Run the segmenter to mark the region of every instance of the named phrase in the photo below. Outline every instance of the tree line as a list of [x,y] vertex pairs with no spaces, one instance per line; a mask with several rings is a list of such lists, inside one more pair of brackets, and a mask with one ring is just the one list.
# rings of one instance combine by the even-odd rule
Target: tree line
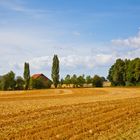
[[127,59],[123,60],[121,59],[117,59],[115,63],[113,64],[109,70],[109,72],[108,77],[107,77],[110,82],[111,82],[112,86],[140,86],[140,58],[136,58],[132,60]]
[[21,90],[25,89],[25,90],[29,89],[30,83],[30,72],[29,63],[26,63],[25,61],[24,68],[23,78],[20,76],[18,76],[16,77],[14,72],[12,71],[11,71],[6,74],[2,76],[0,76],[0,89],[3,90]]
[[[50,88],[52,84],[52,82],[55,88],[64,86],[65,85],[68,87],[72,85],[72,87],[76,88],[79,87],[83,87],[86,83],[86,85],[90,85],[93,87],[102,87],[104,81],[108,81],[103,77],[99,77],[101,76],[95,75],[94,77],[82,75],[78,76],[75,74],[71,76],[69,74],[64,78],[60,79],[59,68],[60,70],[59,64],[59,60],[57,55],[54,55],[52,64],[52,68],[51,73],[52,81],[48,81],[48,83],[47,84],[42,81],[42,79],[33,79],[30,75],[30,68],[29,63],[26,63],[25,61],[24,68],[23,77],[19,76],[16,77],[14,72],[12,71],[11,71],[6,74],[2,76],[0,76],[0,89],[3,90],[22,90],[35,89],[46,88]],[[132,60],[127,59],[123,60],[121,59],[117,59],[115,63],[113,64],[109,70],[109,74],[108,74],[107,78],[111,83],[112,86],[139,86],[140,84],[140,58],[136,58]]]
[[90,84],[95,87],[102,87],[103,85],[103,81],[105,81],[105,78],[100,76],[96,75],[93,77],[89,76],[85,77],[84,75],[78,76],[75,74],[72,76],[68,75],[63,79],[60,80],[60,76],[59,71],[60,67],[59,66],[59,59],[57,55],[54,55],[52,64],[52,68],[51,73],[52,81],[50,80],[49,79],[47,83],[45,82],[44,82],[42,78],[34,79],[30,76],[30,68],[29,63],[25,62],[24,67],[23,77],[19,76],[16,77],[14,72],[12,71],[11,71],[6,74],[2,76],[0,76],[0,89],[3,90],[20,90],[37,89],[50,88],[52,84],[52,82],[55,88],[60,87],[65,84],[68,87],[71,83],[73,86],[74,87],[83,87],[84,84]]
[[89,76],[91,75],[85,77],[85,75],[82,75],[78,76],[75,74],[71,76],[70,75],[66,75],[66,76],[63,80],[63,77],[60,81],[60,85],[66,85],[67,87],[71,87],[71,86],[75,88],[80,87],[84,87],[85,84],[85,86],[90,85],[90,87],[101,87],[103,86],[103,82],[107,80],[103,77],[99,77],[101,76],[96,75],[93,77]]
[[73,87],[83,87],[84,84],[90,84],[95,87],[102,87],[103,85],[103,81],[104,83],[105,79],[104,77],[99,77],[101,76],[96,75],[92,78],[91,76],[87,76],[86,79],[84,75],[80,76],[77,76],[75,73],[73,76],[67,75],[66,76],[63,80],[63,77],[60,81],[59,78],[60,78],[59,71],[59,60],[57,55],[54,55],[53,59],[52,68],[52,74],[51,74],[53,82],[54,87],[57,88],[58,86],[61,87],[65,84],[68,87],[70,87],[71,84]]

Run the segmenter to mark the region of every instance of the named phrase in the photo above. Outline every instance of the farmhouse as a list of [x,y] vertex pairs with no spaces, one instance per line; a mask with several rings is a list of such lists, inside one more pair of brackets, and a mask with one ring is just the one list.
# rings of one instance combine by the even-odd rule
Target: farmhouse
[[35,74],[31,76],[33,77],[31,78],[36,79],[41,79],[47,81],[51,79],[47,78],[44,74]]
[[33,75],[32,76],[32,85],[33,87],[31,88],[38,88],[36,89],[45,88],[50,88],[52,83],[52,81],[47,77],[43,74],[35,74]]

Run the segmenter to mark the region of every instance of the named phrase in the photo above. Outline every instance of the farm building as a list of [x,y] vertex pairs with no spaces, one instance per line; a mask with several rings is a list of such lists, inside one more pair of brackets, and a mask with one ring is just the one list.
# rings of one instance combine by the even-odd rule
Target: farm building
[[35,74],[33,75],[32,76],[33,79],[37,79],[41,78],[45,80],[51,80],[48,78],[43,74]]
[[50,88],[52,83],[52,81],[47,77],[43,74],[34,74],[34,76],[33,74],[31,78],[32,80],[32,84],[31,84],[33,89],[37,89]]

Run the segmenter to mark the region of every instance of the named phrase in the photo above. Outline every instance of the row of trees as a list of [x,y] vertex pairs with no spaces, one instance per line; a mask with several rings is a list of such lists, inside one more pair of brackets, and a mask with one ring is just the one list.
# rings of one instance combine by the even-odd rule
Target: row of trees
[[[30,77],[30,70],[29,63],[25,63],[24,65],[24,69],[23,78],[20,76],[15,77],[15,73],[12,71],[0,77],[0,89],[3,90],[21,90],[26,89],[24,90],[32,89],[49,88],[50,88],[52,83],[51,80],[48,80],[48,83],[44,82],[45,80],[41,78],[37,79],[34,79]],[[103,81],[105,81],[105,78],[100,76],[96,75],[93,77],[89,76],[85,77],[84,75],[80,76],[75,75],[75,73],[73,76],[67,75],[63,80],[62,78],[59,82],[60,75],[59,77],[59,60],[57,55],[54,55],[53,59],[52,68],[52,75],[51,73],[53,84],[55,87],[55,88],[59,86],[57,85],[61,85],[62,86],[64,84],[68,86],[72,84],[74,88],[75,87],[83,87],[84,84],[90,84],[95,87],[102,87],[103,85]]]
[[103,85],[104,80],[105,82],[105,78],[103,77],[101,77],[97,75],[96,74],[93,78],[90,76],[85,77],[84,75],[80,76],[77,76],[75,73],[73,76],[67,75],[63,80],[62,78],[59,82],[60,75],[59,77],[59,60],[57,55],[54,55],[53,59],[52,70],[52,74],[51,74],[54,86],[55,86],[55,89],[58,85],[58,84],[62,86],[64,84],[68,86],[73,85],[73,87],[83,87],[84,84],[92,84],[92,86],[97,87],[102,87]]
[[27,89],[25,90],[29,89],[30,83],[30,74],[29,63],[25,63],[24,66],[24,72],[23,77],[25,78],[23,78],[20,76],[15,77],[15,73],[12,71],[11,71],[4,75],[0,77],[0,89],[3,90],[20,90]]
[[126,60],[118,59],[116,61],[111,67],[109,71],[108,80],[111,82],[112,86],[135,86],[140,85],[140,58],[136,58],[132,60],[124,59]]
[[6,74],[0,77],[0,89],[3,90],[22,90],[26,88],[24,88],[25,86],[25,80],[20,76],[15,77],[15,73],[12,71],[11,71]]
[[41,89],[50,88],[52,83],[52,81],[48,79],[47,81],[42,77],[38,77],[40,78],[35,79],[31,77],[30,76],[30,72],[29,63],[25,63],[24,65],[24,69],[23,78],[20,76],[18,76],[16,77],[14,72],[12,71],[11,71],[4,75],[0,77],[0,89],[3,90],[22,90],[26,89],[24,90],[33,89]]
[[[114,64],[113,64],[109,70],[108,79],[111,82],[112,86],[135,86],[140,85],[140,58],[137,58],[132,60],[124,59],[126,60],[119,59],[118,58]],[[20,76],[15,77],[15,73],[12,71],[2,76],[0,76],[0,89],[5,90],[20,90],[24,89],[26,90],[32,87],[33,88],[46,88],[44,87],[50,88],[52,83],[50,80],[47,84],[43,82],[43,79],[33,80],[35,79],[30,78],[30,72],[29,63],[25,63],[24,65],[24,69],[23,78]],[[64,85],[64,84],[68,86],[72,85],[74,87],[83,87],[84,84],[89,84],[93,86],[94,87],[101,87],[103,86],[103,82],[107,80],[106,79],[97,75],[93,76],[95,77],[87,76],[85,77],[84,75],[78,76],[75,73],[73,76],[67,75],[63,80],[62,78],[59,82],[60,75],[59,77],[59,60],[57,55],[54,55],[53,59],[52,68],[52,73],[51,73],[53,84],[57,89],[58,85]]]
[[[23,89],[27,90],[32,88],[32,89],[49,88],[50,88],[52,83],[51,80],[48,79],[48,82],[45,82],[44,79],[40,78],[38,79],[34,79],[30,77],[30,70],[29,63],[26,63],[25,61],[24,68],[23,78],[20,76],[15,77],[15,73],[12,71],[11,71],[8,73],[0,77],[0,89],[3,90],[23,90]],[[52,70],[52,74],[51,74],[54,86],[55,86],[56,88],[59,83],[59,60],[57,55],[54,55],[53,59]]]
[[103,77],[101,77],[97,75],[93,76],[95,77],[87,76],[86,77],[83,75],[78,76],[75,74],[72,76],[68,75],[63,79],[61,79],[60,84],[63,85],[64,84],[68,86],[72,85],[74,87],[82,87],[85,85],[83,84],[89,85],[89,84],[93,86],[94,87],[102,87],[103,86],[103,82],[107,80]]

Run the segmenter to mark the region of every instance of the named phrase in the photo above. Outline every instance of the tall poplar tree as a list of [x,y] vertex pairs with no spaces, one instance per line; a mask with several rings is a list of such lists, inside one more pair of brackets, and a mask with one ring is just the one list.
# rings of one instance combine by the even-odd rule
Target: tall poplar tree
[[59,60],[57,55],[54,55],[53,59],[52,68],[52,74],[51,74],[54,86],[55,86],[56,89],[57,87],[57,86],[59,83]]
[[25,90],[29,89],[30,76],[30,72],[29,63],[26,63],[25,61],[24,68],[24,72],[23,76],[25,81]]

